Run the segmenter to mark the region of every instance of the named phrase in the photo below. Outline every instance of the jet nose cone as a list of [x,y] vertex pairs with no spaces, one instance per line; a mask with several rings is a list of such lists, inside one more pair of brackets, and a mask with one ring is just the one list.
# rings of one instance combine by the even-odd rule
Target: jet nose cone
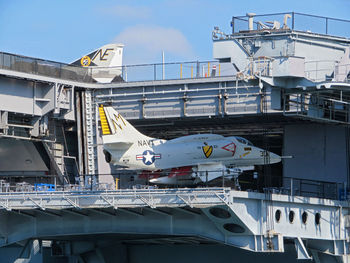
[[280,162],[281,160],[281,156],[278,155],[271,152],[270,153],[270,162],[271,164]]

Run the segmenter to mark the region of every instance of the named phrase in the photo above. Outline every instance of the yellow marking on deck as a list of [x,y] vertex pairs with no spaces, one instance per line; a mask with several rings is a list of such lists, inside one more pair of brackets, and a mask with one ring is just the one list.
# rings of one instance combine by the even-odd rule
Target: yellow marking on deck
[[103,135],[107,135],[111,134],[111,133],[107,120],[103,106],[100,106],[99,109],[100,119],[101,123],[102,133]]

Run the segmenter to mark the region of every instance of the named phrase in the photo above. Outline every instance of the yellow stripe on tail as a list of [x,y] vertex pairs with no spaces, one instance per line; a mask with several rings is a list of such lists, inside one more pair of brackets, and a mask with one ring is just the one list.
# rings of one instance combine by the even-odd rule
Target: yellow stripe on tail
[[99,108],[100,119],[101,123],[102,133],[103,135],[107,135],[111,134],[111,133],[106,117],[104,109],[102,104]]

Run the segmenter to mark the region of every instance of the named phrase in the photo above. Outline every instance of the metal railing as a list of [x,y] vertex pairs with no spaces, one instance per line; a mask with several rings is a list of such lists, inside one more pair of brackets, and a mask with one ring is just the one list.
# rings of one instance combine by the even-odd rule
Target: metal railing
[[52,191],[22,192],[18,192],[0,193],[0,210],[3,209],[10,211],[14,209],[43,209],[59,209],[76,208],[80,209],[89,208],[107,208],[111,207],[115,208],[132,207],[149,207],[154,208],[168,206],[179,207],[186,206],[197,207],[221,205],[226,204],[230,189],[226,188],[198,188],[196,189],[126,189],[115,191]]
[[[285,12],[281,13],[276,13],[268,14],[254,15],[254,30],[260,30],[266,28],[272,28],[276,25],[275,20],[281,29],[288,29],[304,31],[310,31],[314,33],[337,35],[340,36],[350,37],[349,31],[348,29],[350,25],[350,20],[341,19],[295,12]],[[248,16],[233,16],[231,24],[232,28],[232,34],[243,32],[248,30]],[[289,15],[286,21],[286,27],[283,28],[284,24],[285,15]]]
[[1,52],[0,53],[0,69],[6,69],[21,72],[62,79],[83,82],[93,82],[89,72],[88,68],[79,67],[62,63],[22,56]]
[[342,65],[336,64],[334,70],[334,78],[336,81],[345,82],[349,83],[350,81],[350,64],[344,64]]
[[[255,76],[272,76],[272,66],[273,58],[262,56],[260,57],[256,58],[250,58],[250,60],[246,69],[242,72],[245,76],[246,78],[247,76],[250,78],[255,78]],[[240,77],[240,73],[238,73],[236,77]]]
[[287,177],[283,177],[283,185],[281,189],[282,193],[288,194],[293,196],[295,195],[300,196],[313,197],[331,199],[339,199],[339,189],[343,189],[343,184],[338,183],[306,179],[293,178]]
[[165,80],[181,79],[202,78],[225,76],[232,76],[236,73],[233,67],[230,63],[225,63],[221,64],[216,61],[199,61],[185,62],[163,63],[132,65],[127,65],[119,67],[110,67],[106,68],[102,67],[82,67],[40,59],[0,52],[0,69],[6,69],[20,72],[61,79],[87,83],[92,83],[97,81],[92,78],[107,71],[116,72],[121,72],[121,76],[114,79],[113,82],[121,82]]
[[[201,176],[203,180],[198,184],[192,185],[192,189],[201,189],[205,186],[205,189],[230,189],[260,192],[271,192],[277,194],[282,194],[292,196],[298,196],[322,198],[337,200],[343,200],[350,196],[345,190],[346,188],[342,183],[278,176],[270,176],[270,185],[266,185],[265,179],[264,175],[259,175],[255,172],[250,173],[252,178],[249,180],[239,177],[242,175],[233,175],[229,176],[221,170],[216,171],[198,172],[198,176]],[[169,185],[155,184],[150,183],[150,179],[169,176],[169,174],[158,172],[141,175],[135,171],[130,170],[124,171],[122,170],[112,175],[116,178],[116,185],[112,184],[100,183],[98,178],[100,175],[82,175],[83,181],[81,182],[77,181],[76,184],[70,184],[56,185],[56,182],[51,184],[42,176],[44,184],[38,179],[31,183],[24,182],[18,183],[11,183],[4,180],[0,180],[0,194],[5,193],[16,195],[16,193],[30,193],[35,192],[39,193],[56,192],[113,192],[117,190],[121,193],[127,193],[135,190],[146,191],[174,191],[186,186],[181,184],[184,175],[182,171],[177,172],[173,172],[171,176],[178,180],[178,184]],[[221,175],[213,180],[209,180],[211,173],[220,173]],[[120,186],[123,179],[123,187]],[[129,182],[127,185],[125,179]]]
[[337,66],[337,62],[333,60],[319,60],[317,61],[308,61],[304,63],[305,69],[305,77],[313,81],[318,82],[330,80],[334,79],[337,76],[334,76],[336,67]]
[[336,200],[344,200],[345,197],[340,195],[340,194],[344,188],[344,184],[339,183],[335,182],[329,182],[316,180],[306,179],[287,177],[280,177],[272,176],[271,179],[274,185],[277,185],[273,187],[264,187],[263,190],[265,192],[295,196],[312,197],[329,199]]
[[283,104],[283,114],[286,116],[299,116],[313,119],[317,120],[330,121],[347,124],[349,124],[350,120],[349,112],[350,104],[350,98],[344,94],[341,90],[338,93],[334,91],[333,93],[304,93],[288,94],[284,94]]
[[128,82],[133,81],[149,81],[162,80],[185,79],[204,78],[213,77],[228,76],[232,76],[236,73],[233,67],[230,63],[219,63],[216,61],[193,61],[189,62],[159,63],[151,64],[131,65],[127,65],[122,67],[122,76],[123,80]]
[[337,61],[331,60],[319,60],[315,61],[308,61],[304,63],[305,67],[305,77],[315,82],[329,81],[350,82],[350,64],[341,64]]

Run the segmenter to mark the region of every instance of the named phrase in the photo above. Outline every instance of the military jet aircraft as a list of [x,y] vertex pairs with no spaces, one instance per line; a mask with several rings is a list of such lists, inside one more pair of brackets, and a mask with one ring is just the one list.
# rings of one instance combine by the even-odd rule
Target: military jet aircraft
[[[105,158],[107,162],[114,165],[118,165],[137,170],[148,171],[154,174],[151,178],[150,182],[157,184],[170,184],[185,185],[196,184],[202,182],[208,182],[222,176],[229,177],[234,177],[246,170],[253,170],[255,165],[273,164],[281,161],[281,156],[254,146],[247,140],[241,137],[225,137],[221,135],[213,134],[201,134],[185,136],[170,140],[152,138],[142,134],[137,130],[115,110],[111,107],[104,107],[101,105],[99,109]],[[169,170],[168,176],[160,176],[159,171]]]

